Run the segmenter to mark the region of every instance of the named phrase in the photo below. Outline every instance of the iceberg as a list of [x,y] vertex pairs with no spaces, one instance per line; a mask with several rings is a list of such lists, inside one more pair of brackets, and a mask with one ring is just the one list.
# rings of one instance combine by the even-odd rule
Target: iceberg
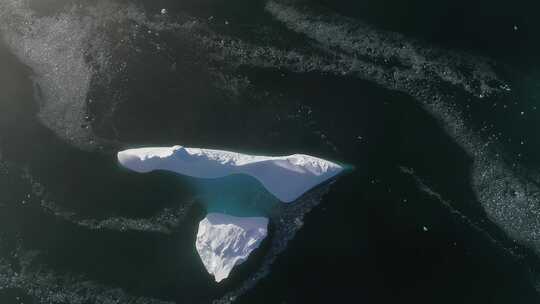
[[338,164],[319,158],[302,154],[275,157],[251,155],[228,151],[185,147],[181,146],[171,147],[154,147],[130,149],[119,152],[117,156],[120,164],[128,169],[142,173],[157,170],[163,170],[175,172],[180,174],[198,178],[218,178],[236,174],[246,174],[255,178],[272,194],[281,201],[287,203],[295,201],[307,191],[342,172],[344,168]]
[[246,261],[251,252],[258,247],[267,234],[268,219],[263,217],[236,217],[224,214],[216,213],[209,213],[199,224],[196,242],[196,249],[207,271],[214,276],[216,282],[219,282],[228,277],[233,267]]
[[[272,200],[276,198],[283,203],[290,203],[298,199],[311,189],[341,173],[345,169],[341,165],[319,158],[302,154],[295,154],[287,156],[265,156],[251,155],[228,151],[177,146],[170,147],[151,147],[131,149],[118,152],[117,158],[120,165],[136,172],[143,173],[159,170],[171,171],[182,175],[204,179],[231,179],[226,177],[233,175],[245,175],[253,177],[254,184],[241,178],[237,180],[233,178],[221,185],[211,182],[207,185],[200,186],[199,191],[206,192],[207,199],[225,205],[232,205],[230,201],[243,200],[251,195],[245,188],[258,187],[260,183],[268,192]],[[196,249],[207,271],[219,282],[228,277],[233,268],[247,259],[252,251],[256,249],[267,235],[268,217],[240,217],[222,213],[222,208],[217,212],[207,209],[208,214],[199,224],[196,242]],[[215,191],[204,190],[208,187],[216,187]],[[257,200],[261,200],[261,196],[257,194]]]

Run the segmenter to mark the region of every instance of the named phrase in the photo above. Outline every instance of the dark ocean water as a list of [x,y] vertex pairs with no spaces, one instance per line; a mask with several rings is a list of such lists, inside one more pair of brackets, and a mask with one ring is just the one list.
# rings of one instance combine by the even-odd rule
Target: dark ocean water
[[[404,41],[416,41],[435,62],[448,51],[487,58],[501,80],[512,88],[512,92],[480,98],[456,84],[445,85],[443,80],[426,81],[428,89],[393,89],[375,76],[358,77],[319,66],[301,71],[274,58],[260,65],[256,60],[228,65],[242,56],[225,56],[239,50],[222,45],[223,53],[203,50],[199,37],[240,41],[253,46],[266,46],[319,56],[332,63],[341,61],[339,45],[327,48],[322,39],[306,39],[300,30],[292,30],[265,9],[266,1],[88,1],[33,0],[34,18],[53,22],[73,3],[89,7],[102,3],[135,4],[140,11],[159,18],[195,18],[204,28],[193,32],[158,31],[149,26],[132,35],[132,24],[119,22],[100,30],[112,51],[110,61],[122,60],[122,70],[107,82],[104,72],[93,73],[85,103],[86,119],[68,127],[93,131],[92,148],[80,147],[77,141],[65,138],[37,117],[47,102],[47,90],[35,74],[50,66],[31,65],[13,44],[0,43],[0,258],[21,274],[0,276],[0,303],[152,303],[150,299],[182,303],[208,303],[239,287],[262,263],[271,245],[268,240],[227,280],[218,286],[206,272],[194,248],[198,223],[216,200],[236,198],[218,194],[237,186],[204,184],[211,198],[200,202],[194,195],[197,190],[190,181],[160,171],[139,176],[116,165],[116,152],[125,147],[178,144],[274,155],[305,153],[353,165],[355,169],[339,178],[314,210],[304,218],[303,227],[271,266],[271,272],[235,303],[539,303],[540,254],[534,244],[506,231],[514,224],[492,219],[473,183],[474,158],[434,112],[417,100],[424,94],[452,95],[466,125],[482,142],[494,142],[503,162],[533,182],[540,167],[540,139],[536,136],[540,123],[540,52],[538,5],[532,1],[376,1],[281,1],[336,23],[355,22],[360,31],[366,23],[376,29],[401,33]],[[398,53],[385,48],[378,56],[359,55],[357,59],[372,61],[391,71],[403,69]],[[180,223],[168,225],[159,212],[187,207]],[[131,226],[117,222],[97,229],[93,223],[108,219],[148,219]],[[118,42],[122,36],[133,37],[133,51]],[[534,236],[539,225],[520,231],[525,239]],[[268,206],[249,206],[266,215],[274,202],[268,199]],[[373,46],[383,49],[388,35]],[[459,67],[465,75],[473,75],[468,66]],[[34,42],[22,33],[18,41]],[[39,58],[52,58],[45,48]],[[166,17],[159,17],[161,8],[167,8]],[[509,184],[505,194],[517,188]],[[516,213],[515,222],[525,221]],[[88,50],[86,60],[94,60]]]

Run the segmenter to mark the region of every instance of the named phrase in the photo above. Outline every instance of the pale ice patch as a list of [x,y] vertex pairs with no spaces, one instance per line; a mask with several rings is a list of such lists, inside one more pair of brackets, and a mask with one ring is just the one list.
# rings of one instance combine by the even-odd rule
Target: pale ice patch
[[67,13],[52,17],[36,17],[32,11],[27,7],[27,2],[3,0],[0,4],[0,33],[7,44],[19,60],[31,68],[33,72],[33,80],[38,84],[36,96],[40,98],[39,119],[49,128],[62,138],[79,145],[86,146],[92,138],[89,130],[80,126],[85,122],[86,112],[85,103],[93,71],[85,60],[85,44],[88,39],[91,23],[86,20]]
[[[106,90],[104,100],[98,100],[112,110],[122,94],[121,90],[111,91],[111,83],[126,71],[128,54],[137,52],[136,39],[145,39],[145,35],[139,35],[144,28],[154,31],[177,29],[182,26],[174,22],[167,23],[163,17],[155,21],[149,19],[142,9],[133,4],[102,0],[91,3],[67,5],[53,14],[45,16],[39,15],[31,8],[30,1],[2,0],[0,4],[0,37],[21,62],[31,68],[36,91],[35,95],[39,103],[39,120],[63,140],[79,148],[88,149],[94,147],[99,140],[92,131],[92,116],[88,109],[92,89]],[[123,53],[123,57],[119,59],[115,52]]]

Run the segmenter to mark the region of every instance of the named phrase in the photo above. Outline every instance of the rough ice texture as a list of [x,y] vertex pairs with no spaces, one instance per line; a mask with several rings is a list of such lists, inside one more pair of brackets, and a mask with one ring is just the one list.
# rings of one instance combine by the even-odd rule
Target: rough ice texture
[[[510,236],[533,248],[540,254],[540,227],[538,203],[540,190],[538,173],[527,172],[515,164],[506,163],[505,158],[513,158],[501,149],[496,130],[488,126],[482,126],[483,131],[474,127],[467,118],[470,113],[459,103],[463,98],[457,93],[448,94],[448,88],[458,87],[469,95],[485,100],[488,96],[507,94],[511,89],[495,72],[494,63],[487,59],[463,53],[434,48],[408,38],[400,34],[379,30],[355,20],[330,13],[320,14],[303,6],[291,5],[281,1],[269,1],[264,9],[290,29],[317,43],[319,48],[332,55],[332,61],[306,56],[293,57],[292,64],[270,58],[265,63],[256,56],[236,56],[244,65],[259,66],[276,65],[290,71],[328,73],[340,76],[349,76],[371,81],[389,89],[403,92],[415,98],[424,109],[440,122],[443,128],[472,159],[471,176],[471,186],[487,216]],[[401,68],[389,67],[379,62],[398,63]],[[306,65],[305,60],[319,64]],[[464,66],[470,71],[464,74]]]
[[210,213],[200,222],[197,237],[196,244],[196,248],[201,259],[205,267],[209,273],[214,275],[216,282],[219,282],[228,277],[231,271],[235,266],[244,262],[248,258],[252,251],[258,247],[267,234],[268,219],[261,217],[236,217],[224,214],[216,213]]
[[[0,290],[8,290],[12,289],[24,291],[30,298],[39,299],[36,303],[64,304],[62,303],[79,304],[89,303],[102,304],[126,303],[141,304],[173,304],[170,302],[151,298],[132,295],[120,288],[104,285],[98,282],[90,280],[82,276],[74,274],[57,272],[44,265],[35,266],[36,261],[40,254],[40,251],[31,251],[18,248],[15,251],[16,258],[11,260],[0,258]],[[21,300],[16,303],[23,303]]]
[[118,159],[121,165],[137,172],[149,172],[155,170],[164,170],[171,171],[181,174],[199,178],[219,178],[234,174],[246,174],[255,178],[271,193],[283,202],[292,202],[317,185],[341,173],[344,169],[340,165],[308,155],[298,154],[276,157],[250,155],[227,151],[174,146],[172,147],[158,147],[131,149],[119,152]]
[[[150,217],[143,218],[111,217],[98,219],[94,218],[86,218],[71,210],[65,208],[61,206],[47,197],[47,192],[44,186],[33,176],[28,168],[24,168],[21,175],[22,181],[26,182],[31,189],[28,200],[31,198],[38,201],[43,211],[56,217],[82,227],[92,230],[110,230],[123,232],[134,231],[140,231],[169,234],[184,220],[188,212],[194,204],[194,200],[187,201],[177,208],[165,208]],[[2,173],[2,164],[0,161],[0,176]]]
[[89,89],[92,71],[85,60],[84,42],[88,39],[90,24],[79,20],[72,15],[64,14],[53,17],[36,18],[33,12],[27,6],[27,1],[1,1],[0,6],[0,35],[16,56],[33,70],[33,79],[36,85],[35,91],[36,99],[40,101],[39,117],[42,123],[51,129],[60,137],[73,142],[87,143],[91,137],[89,130],[81,127],[85,120],[86,112],[85,103],[86,95]]
[[[181,30],[182,25],[170,21],[166,26],[162,17],[155,22],[133,3],[120,3],[108,0],[92,1],[87,4],[66,2],[54,15],[48,16],[35,11],[33,7],[43,5],[36,1],[0,0],[0,38],[20,61],[31,68],[35,99],[39,104],[38,119],[60,138],[79,148],[92,149],[101,139],[94,134],[93,126],[97,118],[87,105],[91,103],[103,103],[113,112],[122,95],[121,90],[114,90],[114,95],[95,99],[92,92],[97,90],[109,91],[113,80],[125,76],[129,60],[139,50],[137,45],[141,39],[152,40],[143,34],[163,30]],[[123,58],[118,58],[117,53],[121,53]]]

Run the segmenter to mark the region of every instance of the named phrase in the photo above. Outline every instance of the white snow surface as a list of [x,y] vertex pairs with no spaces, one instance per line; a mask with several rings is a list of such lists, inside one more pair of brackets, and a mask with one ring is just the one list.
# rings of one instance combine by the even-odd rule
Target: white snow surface
[[282,202],[292,202],[317,185],[341,173],[344,168],[338,164],[312,156],[301,154],[274,157],[251,155],[228,151],[185,147],[181,146],[171,147],[153,147],[130,149],[118,152],[118,160],[121,165],[136,172],[148,172],[156,170],[166,170],[189,176],[200,178],[219,178],[234,174],[247,174],[257,179],[265,188]]
[[199,224],[196,242],[196,249],[208,273],[213,274],[216,282],[219,282],[228,277],[234,266],[243,263],[248,257],[252,251],[256,249],[267,235],[268,219],[263,217],[236,217],[219,213],[209,213]]

